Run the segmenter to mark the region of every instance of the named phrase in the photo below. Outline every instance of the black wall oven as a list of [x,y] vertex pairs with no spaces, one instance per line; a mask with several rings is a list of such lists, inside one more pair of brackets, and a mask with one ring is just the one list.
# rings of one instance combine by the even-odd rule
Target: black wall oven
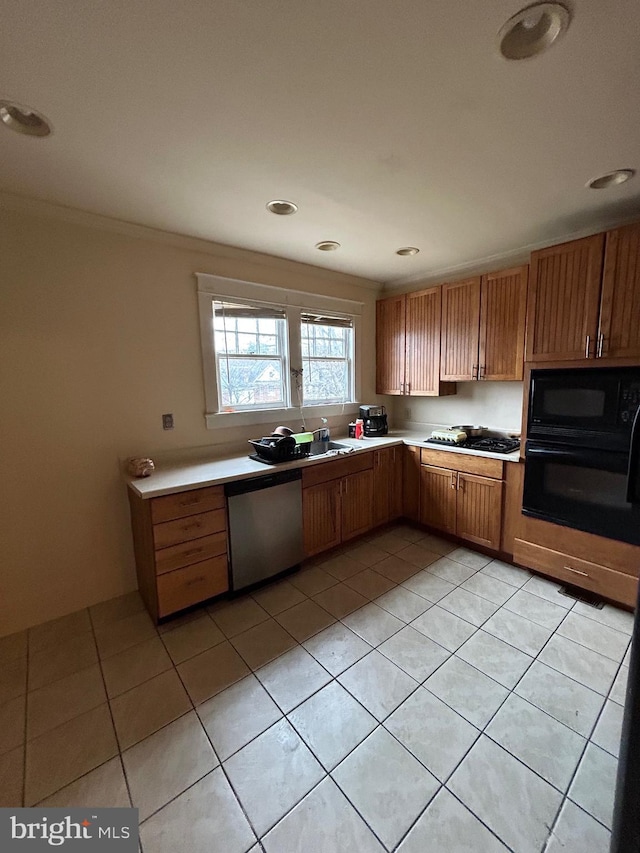
[[640,368],[593,368],[532,370],[528,414],[523,503],[523,513],[529,516],[640,546],[640,414]]

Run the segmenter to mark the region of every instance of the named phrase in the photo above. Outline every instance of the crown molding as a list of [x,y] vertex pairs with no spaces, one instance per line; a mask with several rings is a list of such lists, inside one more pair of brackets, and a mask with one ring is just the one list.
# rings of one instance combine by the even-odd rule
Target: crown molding
[[15,194],[0,190],[0,208],[13,211],[51,218],[71,224],[111,232],[138,239],[157,242],[175,248],[242,262],[290,273],[304,269],[306,275],[330,283],[358,287],[378,293],[383,287],[381,282],[277,256],[166,231],[98,214],[88,211]]
[[425,274],[417,274],[388,281],[383,284],[383,292],[406,290],[417,285],[427,287],[465,277],[494,271],[500,267],[506,268],[529,263],[530,252],[573,240],[590,236],[597,233],[637,222],[640,215],[640,209],[634,213],[603,221],[596,225],[559,235],[553,238],[525,245],[516,249],[479,258],[456,265],[440,268]]

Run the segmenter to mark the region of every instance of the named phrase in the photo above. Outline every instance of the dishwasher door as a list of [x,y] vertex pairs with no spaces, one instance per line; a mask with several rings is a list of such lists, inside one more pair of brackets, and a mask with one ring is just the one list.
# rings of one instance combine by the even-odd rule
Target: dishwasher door
[[301,472],[296,469],[227,484],[225,488],[228,504],[231,577],[232,590],[237,591],[267,579],[300,563],[303,557],[302,495]]

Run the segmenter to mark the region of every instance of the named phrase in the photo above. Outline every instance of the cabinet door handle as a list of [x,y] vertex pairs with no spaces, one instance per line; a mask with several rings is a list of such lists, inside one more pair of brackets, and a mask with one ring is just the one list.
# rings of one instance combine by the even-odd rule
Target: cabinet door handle
[[585,577],[589,577],[589,573],[574,568],[569,566],[564,566],[564,569],[575,574]]
[[486,365],[480,365],[479,368],[478,375],[478,379],[480,380],[484,379],[483,374],[486,370]]
[[194,556],[201,553],[203,550],[202,546],[198,548],[193,548],[184,552],[183,556]]
[[585,358],[590,358],[591,338],[590,334],[586,336],[585,351]]
[[603,358],[604,335],[603,333],[598,334],[597,353],[596,357]]
[[182,530],[186,532],[187,531],[195,529],[199,529],[202,525],[202,521],[196,521],[182,526]]
[[461,483],[465,482],[460,480],[460,476],[459,472],[456,476],[456,489],[459,490],[463,490]]
[[195,496],[190,498],[184,499],[179,502],[180,507],[184,507],[191,506],[200,503],[201,498],[199,496]]
[[345,478],[342,482],[344,486],[344,495],[346,496],[348,493],[348,482]]
[[456,473],[452,471],[451,477],[451,481],[450,488],[452,489],[456,489]]
[[205,576],[200,576],[195,578],[191,579],[185,583],[185,586],[188,586],[196,584],[201,582],[205,580]]
[[411,391],[411,382],[407,383],[407,394],[410,395]]
[[479,376],[479,364],[474,364],[472,367],[472,379],[478,380]]

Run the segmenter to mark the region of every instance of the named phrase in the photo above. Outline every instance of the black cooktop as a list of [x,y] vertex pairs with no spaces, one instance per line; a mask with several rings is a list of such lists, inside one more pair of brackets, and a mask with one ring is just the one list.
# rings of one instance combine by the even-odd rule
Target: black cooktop
[[479,450],[497,453],[510,453],[519,448],[521,442],[517,439],[482,437],[476,438],[469,438],[460,443],[455,443],[445,440],[433,438],[426,439],[426,442],[442,446],[452,446],[474,450]]

